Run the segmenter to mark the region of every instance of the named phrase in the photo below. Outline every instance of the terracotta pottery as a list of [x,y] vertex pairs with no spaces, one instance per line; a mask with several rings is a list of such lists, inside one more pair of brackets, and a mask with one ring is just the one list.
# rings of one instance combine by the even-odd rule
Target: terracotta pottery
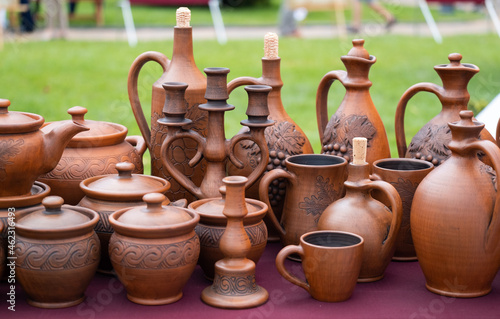
[[[261,305],[267,301],[269,296],[267,290],[258,285],[255,278],[255,263],[251,260],[246,258],[251,249],[251,243],[244,227],[244,219],[248,212],[245,196],[245,186],[248,178],[240,176],[230,176],[223,179],[226,189],[226,199],[223,213],[227,219],[227,226],[220,240],[220,248],[225,257],[215,263],[215,274],[213,284],[202,291],[201,297],[202,301],[212,306],[222,308],[238,309],[255,307]],[[260,207],[265,210],[267,205],[261,203]]]
[[[0,223],[0,234],[2,234],[2,236],[0,236],[0,279],[1,281],[4,271],[5,267],[6,268],[5,264],[6,258],[6,254],[7,248],[6,250],[5,245],[7,245],[7,242],[4,243],[4,239],[3,236],[4,232],[4,228],[3,223]],[[7,228],[6,231],[5,233],[7,233]]]
[[[325,302],[339,302],[344,301],[350,298],[354,290],[360,270],[363,258],[363,247],[364,243],[363,238],[355,234],[346,232],[324,231],[312,231],[301,236],[299,245],[291,245],[287,246],[280,251],[276,258],[276,266],[279,272],[285,279],[298,286],[306,290],[314,299]],[[302,260],[302,267],[306,280],[300,279],[288,271],[285,266],[285,260],[289,255],[298,254]]]
[[98,213],[86,208],[63,205],[63,198],[55,196],[48,196],[43,201],[44,208],[32,208],[16,213],[16,242],[15,246],[16,264],[16,277],[28,296],[28,303],[36,307],[49,308],[58,308],[74,306],[82,302],[85,297],[84,293],[95,273],[99,262],[100,252],[99,239],[93,230],[99,219]]
[[[322,153],[336,155],[343,157],[348,161],[352,160],[353,153],[352,138],[357,137],[363,137],[367,138],[369,151],[367,157],[367,162],[371,164],[378,159],[390,157],[390,149],[385,129],[379,114],[374,105],[369,92],[372,83],[368,77],[369,69],[376,61],[376,57],[370,55],[363,46],[365,40],[359,39],[352,40],[353,47],[347,55],[340,57],[346,68],[346,71],[340,70],[328,72],[321,80],[317,90],[316,103],[316,111],[319,133],[322,146]],[[336,79],[346,88],[346,93],[338,109],[328,122],[327,105],[329,88]]]
[[[392,158],[388,159],[383,159],[375,161],[372,168],[373,175],[382,180],[391,184],[398,192],[402,201],[403,207],[401,225],[400,230],[396,239],[396,246],[394,255],[392,260],[403,261],[416,261],[417,259],[411,234],[410,215],[413,198],[416,188],[423,179],[434,167],[432,163],[415,159],[403,158]],[[379,197],[373,192],[374,197],[382,202],[390,208],[390,202],[383,194]]]
[[177,207],[161,206],[166,198],[162,193],[149,193],[142,198],[147,205],[119,210],[109,216],[109,220],[115,231],[111,237],[109,245],[109,253],[111,261],[119,279],[125,287],[128,299],[133,302],[145,305],[158,305],[172,303],[182,298],[182,290],[196,266],[200,250],[199,239],[194,230],[199,220],[199,216],[191,210]]
[[278,220],[271,207],[266,216],[279,232],[281,242],[283,246],[292,245],[298,245],[301,236],[310,231],[316,230],[318,221],[325,208],[333,202],[342,197],[344,190],[343,184],[347,177],[347,161],[341,157],[322,154],[303,154],[291,156],[285,159],[286,170],[278,169],[273,170],[264,175],[259,186],[259,190],[262,201],[269,205],[269,185],[278,178],[287,179],[286,193],[281,220]]
[[[248,77],[241,77],[234,79],[227,84],[229,93],[243,85],[268,85],[272,87],[268,100],[269,114],[268,118],[275,121],[275,125],[265,129],[265,136],[269,152],[269,158],[266,172],[277,168],[285,169],[285,158],[292,155],[313,153],[312,147],[306,135],[287,113],[283,105],[281,97],[281,90],[283,86],[280,70],[281,59],[278,55],[278,36],[274,33],[266,33],[264,47],[265,54],[262,63],[262,76],[258,78]],[[244,162],[244,169],[238,170],[233,166],[229,166],[229,174],[248,176],[260,161],[260,150],[255,143],[248,141],[242,141],[235,151],[236,156]],[[279,180],[275,184],[271,184],[269,193],[270,203],[273,207],[274,212],[280,219],[284,199],[285,183]],[[258,188],[258,182],[245,192],[249,198],[259,199]],[[278,232],[272,228],[270,232],[274,235]],[[273,227],[269,223],[267,227]]]
[[[105,273],[111,273],[113,269],[109,259],[108,250],[109,240],[114,230],[109,223],[109,215],[121,209],[144,205],[142,199],[144,195],[155,192],[165,194],[168,190],[170,186],[169,182],[159,177],[142,175],[143,174],[131,174],[134,170],[134,164],[126,162],[122,162],[115,165],[118,175],[103,175],[88,178],[81,182],[80,186],[85,195],[78,205],[84,207],[89,208],[99,213],[100,219],[96,226],[95,230],[101,242],[101,260],[99,266],[98,271]],[[167,197],[161,205],[168,205],[170,202]],[[187,203],[184,199],[179,205],[186,207]]]
[[[360,235],[364,240],[363,260],[359,276],[358,282],[370,282],[379,280],[383,278],[385,270],[390,262],[395,250],[396,239],[400,230],[402,215],[402,202],[396,189],[389,183],[382,181],[373,181],[369,179],[371,166],[363,157],[360,161],[355,160],[349,164],[349,176],[345,183],[346,193],[344,197],[334,202],[325,209],[318,222],[318,230],[330,230],[351,232]],[[371,193],[374,189],[383,193],[390,200],[391,211],[383,203],[373,198]],[[353,142],[354,148],[354,159],[356,159],[356,138]],[[366,139],[362,139],[365,145],[360,147],[366,149]]]
[[[135,167],[133,172],[143,174],[143,168],[142,157],[146,149],[145,140],[139,136],[127,136],[128,128],[119,124],[107,122],[89,120],[83,119],[88,109],[77,106],[68,110],[73,122],[78,123],[90,128],[90,130],[80,133],[73,137],[66,147],[58,164],[51,172],[40,176],[38,180],[49,185],[52,190],[51,194],[63,197],[67,204],[76,205],[83,198],[84,194],[79,188],[79,184],[84,180],[91,177],[106,174],[116,174],[115,164],[125,161],[133,163]],[[42,128],[43,132],[49,132],[59,126],[71,121],[52,122]]]
[[0,185],[0,197],[30,196],[32,187],[35,181],[39,176],[52,170],[57,164],[63,153],[65,147],[74,135],[89,129],[78,123],[69,122],[45,134],[40,129],[44,122],[44,117],[35,114],[20,112],[9,112],[10,100],[0,99]]
[[460,122],[449,123],[452,139],[448,146],[452,156],[426,176],[416,190],[411,211],[411,230],[418,259],[426,280],[427,289],[438,294],[453,297],[476,297],[488,294],[491,290],[491,286],[500,266],[500,221],[499,217],[500,203],[500,179],[492,183],[491,174],[484,163],[477,158],[476,153],[481,150],[490,159],[496,172],[500,169],[500,149],[491,141],[480,140],[480,133],[485,125],[473,120],[473,111],[460,111]]
[[[205,96],[208,102],[199,106],[199,108],[208,112],[208,123],[207,136],[205,137],[194,131],[185,129],[186,124],[191,121],[185,118],[186,110],[186,102],[183,95],[187,87],[187,83],[169,82],[164,84],[166,95],[164,110],[165,117],[157,121],[162,125],[168,127],[167,134],[162,146],[162,158],[164,167],[176,181],[194,195],[197,199],[219,197],[218,189],[222,186],[222,180],[227,174],[228,161],[241,168],[244,164],[234,156],[234,148],[243,140],[249,140],[256,143],[261,150],[261,161],[248,177],[247,188],[255,183],[267,166],[268,152],[263,130],[268,126],[273,125],[273,121],[267,119],[269,112],[267,106],[267,98],[272,87],[258,85],[244,87],[248,94],[247,120],[240,121],[242,125],[249,127],[247,132],[237,134],[227,141],[225,137],[224,115],[226,111],[234,110],[234,106],[225,103],[229,97],[227,91],[227,75],[230,69],[224,68],[207,68],[203,71],[207,74],[207,90]],[[206,159],[206,170],[200,185],[198,186],[178,167],[168,150],[172,149],[176,140],[190,138],[197,143],[197,152],[195,156],[188,164],[193,167],[203,159]]]
[[[188,202],[195,200],[193,196],[173,179],[163,166],[162,159],[161,146],[166,136],[167,128],[157,123],[159,119],[163,117],[162,110],[165,100],[165,92],[161,85],[165,82],[184,82],[190,85],[186,91],[187,111],[187,117],[193,121],[186,127],[194,130],[203,136],[206,136],[207,122],[207,112],[197,107],[201,104],[206,103],[204,96],[206,88],[206,79],[196,65],[193,55],[192,29],[189,25],[190,19],[190,11],[186,8],[178,8],[177,13],[177,25],[174,29],[173,46],[171,61],[162,53],[151,51],[143,53],[137,57],[131,66],[128,77],[128,94],[133,112],[151,155],[151,171],[152,175],[165,178],[171,183],[170,200],[187,198]],[[183,139],[178,141],[168,151],[176,166],[181,166],[184,173],[195,185],[200,185],[204,175],[204,162],[194,167],[187,164],[196,153],[196,145],[191,139]],[[148,125],[140,101],[138,93],[138,80],[141,69],[148,61],[153,61],[159,64],[163,70],[162,76],[153,84],[151,108],[151,129]]]
[[[442,87],[432,83],[419,83],[412,86],[403,94],[397,106],[395,118],[395,131],[399,157],[415,158],[425,160],[431,162],[436,166],[441,165],[451,154],[451,150],[447,147],[451,139],[451,135],[448,123],[460,120],[459,111],[466,110],[470,97],[467,87],[470,80],[479,70],[478,66],[471,64],[461,63],[462,55],[457,53],[453,53],[448,56],[450,63],[437,65],[434,68],[443,82]],[[419,92],[429,92],[435,94],[441,103],[442,107],[441,112],[438,114],[419,130],[407,148],[406,141],[404,120],[407,104],[412,97]],[[480,136],[481,139],[494,140],[490,133],[486,130],[482,130]]]
[[[224,255],[220,248],[220,241],[226,228],[227,223],[227,219],[223,212],[226,199],[224,186],[221,191],[223,197],[199,200],[189,204],[188,208],[194,210],[200,217],[200,221],[195,230],[200,238],[200,243],[201,249],[200,254],[199,263],[204,272],[206,278],[210,280],[214,279],[214,266],[217,261],[224,258]],[[267,241],[267,229],[265,224],[262,220],[267,211],[267,205],[257,200],[246,198],[246,206],[248,213],[243,220],[245,231],[251,243],[251,247],[246,257],[257,263],[265,249]]]

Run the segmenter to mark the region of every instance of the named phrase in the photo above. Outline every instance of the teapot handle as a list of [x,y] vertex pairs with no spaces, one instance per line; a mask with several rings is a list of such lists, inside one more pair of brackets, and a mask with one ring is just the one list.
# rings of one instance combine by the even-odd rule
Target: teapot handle
[[395,132],[398,152],[399,158],[404,158],[407,151],[407,147],[404,126],[404,117],[407,104],[410,99],[417,93],[423,91],[433,93],[438,97],[441,102],[444,92],[443,88],[433,83],[423,82],[424,83],[419,83],[412,86],[408,89],[404,93],[398,103],[395,116]]
[[318,87],[316,97],[316,112],[319,134],[320,138],[320,142],[322,142],[324,137],[324,131],[327,125],[329,120],[327,106],[328,97],[329,89],[335,80],[337,80],[344,85],[344,80],[347,76],[347,72],[342,70],[337,70],[328,72],[321,80]]
[[278,232],[280,237],[282,238],[285,236],[286,232],[278,220],[274,212],[270,203],[269,197],[269,193],[268,189],[272,181],[279,178],[285,178],[291,181],[296,179],[295,175],[282,169],[275,169],[270,171],[263,175],[259,184],[259,199],[268,205],[268,211],[265,217],[274,227]]
[[133,112],[142,135],[145,140],[147,148],[151,151],[151,131],[149,127],[142,108],[138,93],[138,81],[139,73],[142,68],[147,62],[152,61],[159,63],[165,73],[171,61],[163,54],[155,51],[149,51],[143,53],[136,58],[132,64],[128,76],[128,91],[129,99]]
[[265,84],[262,80],[261,78],[247,77],[239,77],[230,81],[227,85],[228,94],[229,94],[235,89],[241,86],[248,85],[254,85]]
[[282,249],[278,254],[275,261],[276,267],[278,271],[285,279],[294,284],[304,289],[309,292],[310,287],[308,283],[291,274],[285,267],[285,260],[289,255],[296,254],[300,255],[302,257],[304,256],[304,252],[302,246],[298,245],[288,245]]
[[496,194],[495,203],[492,216],[489,224],[485,238],[485,247],[487,254],[498,248],[498,244],[500,240],[500,179],[498,175],[500,171],[500,150],[496,144],[488,140],[477,140],[465,146],[461,151],[467,152],[468,151],[479,150],[485,153],[487,157],[491,160],[493,168],[497,173],[496,184]]

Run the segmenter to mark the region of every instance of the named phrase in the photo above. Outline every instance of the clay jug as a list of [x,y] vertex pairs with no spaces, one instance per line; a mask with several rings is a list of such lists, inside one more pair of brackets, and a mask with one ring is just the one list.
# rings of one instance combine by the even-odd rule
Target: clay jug
[[[402,218],[402,202],[396,189],[389,183],[379,180],[370,180],[371,165],[362,160],[349,163],[349,175],[345,184],[346,193],[344,197],[334,202],[325,209],[318,222],[318,230],[330,230],[350,232],[360,235],[364,240],[363,260],[358,280],[360,282],[370,282],[382,279],[385,271],[394,253],[396,240],[399,232]],[[387,208],[383,203],[373,198],[371,193],[375,190],[380,191],[389,199],[392,211]]]
[[[396,139],[399,157],[417,158],[428,161],[437,166],[443,163],[451,154],[448,144],[451,140],[450,130],[448,126],[448,122],[454,122],[460,119],[459,112],[463,110],[467,110],[467,105],[469,101],[470,97],[467,87],[470,80],[475,74],[479,72],[479,68],[473,64],[461,63],[462,56],[458,53],[453,53],[448,56],[450,63],[437,65],[434,68],[443,82],[442,87],[432,83],[419,83],[412,86],[403,94],[397,106],[395,118],[395,129]],[[407,148],[404,121],[406,107],[409,100],[419,92],[429,92],[435,94],[438,98],[442,105],[441,113],[438,114],[419,130]],[[482,130],[479,138],[494,141],[493,137],[486,130]]]
[[[369,92],[372,83],[368,77],[369,69],[376,61],[376,57],[370,55],[363,46],[365,40],[359,39],[352,40],[353,47],[347,55],[340,57],[346,68],[346,71],[339,70],[329,72],[322,78],[318,87],[316,98],[316,111],[319,133],[322,146],[322,153],[345,157],[348,161],[352,160],[352,138],[357,137],[363,137],[367,138],[369,148],[367,162],[371,164],[378,159],[390,157],[390,149],[384,125],[374,105]],[[346,88],[346,93],[338,109],[328,122],[327,100],[329,88],[336,79]]]
[[473,120],[473,112],[468,110],[459,112],[460,121],[449,123],[452,139],[448,146],[452,155],[442,164],[427,175],[416,190],[411,211],[411,230],[418,259],[426,280],[426,288],[435,293],[452,297],[475,297],[484,295],[490,292],[492,282],[498,271],[500,264],[500,191],[500,180],[492,181],[490,173],[485,164],[477,158],[476,153],[480,151],[486,154],[497,172],[500,168],[500,149],[491,141],[480,140],[480,133],[483,129],[483,124]]
[[[190,14],[188,8],[178,8],[177,13],[177,25],[174,29],[173,49],[172,58],[168,59],[164,54],[152,51],[146,52],[138,56],[131,66],[128,77],[128,90],[129,98],[134,115],[151,155],[151,175],[166,178],[171,184],[171,189],[168,196],[173,200],[185,198],[190,202],[195,198],[171,177],[169,173],[164,169],[161,158],[161,146],[167,132],[167,128],[158,124],[158,119],[164,117],[162,112],[166,95],[161,83],[168,82],[184,82],[189,85],[186,91],[185,98],[188,104],[187,118],[191,119],[192,123],[186,127],[194,130],[205,136],[207,121],[207,112],[198,108],[199,104],[207,103],[204,97],[206,86],[206,79],[195,63],[193,52],[192,29],[189,25]],[[138,95],[138,79],[142,66],[149,61],[154,61],[161,65],[163,72],[162,76],[153,84],[151,108],[151,129],[148,125]],[[168,150],[171,154],[170,158],[175,160],[175,165],[180,167],[186,176],[192,180],[196,185],[200,184],[204,174],[203,162],[193,168],[188,165],[189,160],[196,154],[196,143],[187,138],[178,141],[172,148]]]
[[[242,77],[234,79],[228,83],[228,91],[230,93],[239,86],[256,84],[267,85],[273,87],[268,97],[269,119],[275,121],[274,125],[265,129],[265,136],[269,151],[269,159],[266,172],[278,168],[285,169],[285,159],[291,155],[304,154],[312,154],[313,150],[308,138],[302,130],[287,113],[283,105],[281,97],[281,90],[283,86],[280,70],[281,59],[278,55],[278,36],[274,33],[266,33],[265,38],[264,49],[265,53],[262,59],[262,75],[260,78],[246,77]],[[229,175],[242,175],[247,176],[253,170],[260,159],[260,150],[255,143],[248,141],[242,141],[237,149],[235,147],[235,153],[238,158],[244,161],[245,166],[241,171],[231,165],[229,171]],[[269,194],[270,202],[276,215],[280,217],[284,198],[285,183],[279,183],[271,184]],[[247,190],[246,196],[250,198],[258,199],[258,183]],[[270,230],[276,234],[276,230]]]

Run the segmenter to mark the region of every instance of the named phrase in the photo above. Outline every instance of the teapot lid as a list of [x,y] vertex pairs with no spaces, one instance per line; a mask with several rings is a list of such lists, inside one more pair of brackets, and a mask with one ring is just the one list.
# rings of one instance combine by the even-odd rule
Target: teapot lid
[[123,142],[128,132],[127,128],[120,124],[101,121],[87,120],[83,117],[89,111],[85,108],[80,106],[76,106],[69,109],[68,112],[71,115],[72,119],[68,120],[49,123],[44,127],[44,130],[48,131],[53,129],[54,127],[62,124],[67,121],[73,121],[84,125],[90,128],[90,130],[79,133],[72,138],[67,147],[98,147],[114,145]]
[[10,106],[11,102],[6,99],[0,99],[0,134],[25,133],[39,130],[39,128],[44,124],[44,119],[42,116],[35,114],[23,112],[8,111],[8,107]]
[[155,193],[150,193],[143,196],[143,201],[147,204],[141,206],[135,207],[128,210],[117,218],[117,221],[127,225],[136,226],[166,226],[179,224],[190,221],[194,218],[191,214],[189,214],[187,209],[171,206],[163,206],[162,204],[166,198],[165,194]]
[[80,183],[80,187],[86,195],[93,198],[111,201],[115,200],[122,201],[140,201],[145,194],[152,193],[165,193],[170,187],[170,183],[162,178],[153,176],[138,174],[131,174],[135,167],[135,165],[129,162],[121,162],[116,164],[117,175],[102,175],[88,178]]

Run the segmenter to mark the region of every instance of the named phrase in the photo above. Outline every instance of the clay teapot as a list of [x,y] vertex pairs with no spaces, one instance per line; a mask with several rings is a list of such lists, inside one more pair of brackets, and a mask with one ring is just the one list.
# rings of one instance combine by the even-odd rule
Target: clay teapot
[[[124,126],[116,123],[84,119],[87,109],[78,105],[68,110],[73,122],[78,123],[90,128],[90,130],[80,133],[73,137],[64,150],[63,154],[56,168],[46,174],[40,176],[38,180],[50,186],[52,190],[51,195],[62,196],[67,204],[76,205],[85,195],[79,187],[80,182],[90,177],[116,173],[115,164],[125,161],[133,163],[134,167],[133,173],[143,174],[143,168],[142,157],[146,149],[146,144],[142,136],[127,136],[128,129]],[[71,120],[48,123],[41,129],[45,132],[49,132],[59,126],[63,125]]]
[[100,256],[100,248],[99,239],[93,230],[99,219],[98,213],[86,208],[63,205],[63,198],[56,196],[49,196],[42,201],[43,207],[32,208],[16,213],[16,242],[15,246],[16,264],[16,276],[28,296],[28,303],[34,306],[45,308],[62,308],[76,305],[82,302],[85,297],[84,293],[94,275],[98,265]]
[[480,133],[485,125],[473,120],[473,111],[460,111],[460,121],[449,123],[451,134],[451,141],[448,146],[452,154],[446,161],[427,175],[419,185],[414,195],[411,213],[411,230],[418,260],[425,276],[427,289],[438,294],[453,297],[478,297],[491,292],[491,285],[498,271],[500,263],[500,182],[498,178],[492,184],[491,171],[476,155],[479,150],[492,162],[494,169],[498,172],[500,168],[500,150],[493,142],[480,139]]
[[45,133],[40,129],[44,122],[44,117],[35,114],[22,112],[9,112],[10,100],[0,99],[0,185],[0,197],[30,195],[33,184],[39,176],[50,171],[55,168],[63,153],[65,147],[74,135],[81,132],[89,129],[79,123],[69,122],[58,127],[49,133]]

